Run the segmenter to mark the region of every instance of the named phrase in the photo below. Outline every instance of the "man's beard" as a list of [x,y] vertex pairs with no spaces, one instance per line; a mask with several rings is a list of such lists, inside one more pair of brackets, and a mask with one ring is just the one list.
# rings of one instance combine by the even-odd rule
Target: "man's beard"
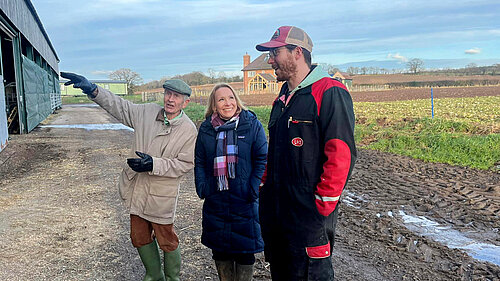
[[280,64],[276,64],[278,65],[278,69],[274,71],[277,77],[277,81],[289,81],[292,77],[294,75],[297,73],[297,66],[293,61],[291,56],[289,56],[286,61]]

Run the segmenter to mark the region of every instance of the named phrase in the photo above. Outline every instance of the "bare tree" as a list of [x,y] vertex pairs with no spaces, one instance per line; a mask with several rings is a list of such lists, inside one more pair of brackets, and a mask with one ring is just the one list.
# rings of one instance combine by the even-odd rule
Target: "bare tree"
[[133,94],[135,87],[143,82],[143,80],[138,73],[135,72],[130,69],[126,68],[122,68],[112,72],[108,75],[109,79],[126,81],[127,85],[127,91],[129,95]]
[[325,68],[327,71],[329,75],[333,75],[337,72],[340,72],[340,69],[331,64],[327,64],[326,63]]
[[213,68],[209,68],[208,71],[208,75],[210,79],[210,83],[215,83],[216,81],[216,72]]
[[408,62],[407,61],[407,66],[410,72],[411,73],[415,74],[422,70],[424,64],[423,60],[417,58],[413,58],[413,59]]
[[351,66],[347,68],[347,72],[352,75],[360,73],[359,72],[359,67],[355,67]]

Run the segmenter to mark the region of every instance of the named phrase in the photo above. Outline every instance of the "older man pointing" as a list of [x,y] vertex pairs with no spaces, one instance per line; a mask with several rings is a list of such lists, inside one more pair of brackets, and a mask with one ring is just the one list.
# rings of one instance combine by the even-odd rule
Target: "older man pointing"
[[[127,101],[108,91],[92,83],[84,77],[73,73],[61,72],[61,77],[69,79],[65,84],[81,89],[92,100],[125,125],[134,129],[134,143],[130,153],[132,157],[127,159],[119,180],[119,192],[130,212],[131,236],[132,243],[137,249],[146,270],[146,274],[143,280],[179,280],[180,265],[181,261],[179,246],[179,240],[173,226],[178,198],[181,177],[194,167],[194,149],[197,132],[196,127],[183,110],[188,104],[191,90],[187,84],[180,80],[167,80],[164,85],[164,107],[154,104],[137,104]],[[164,271],[162,268],[157,243],[164,252]]]

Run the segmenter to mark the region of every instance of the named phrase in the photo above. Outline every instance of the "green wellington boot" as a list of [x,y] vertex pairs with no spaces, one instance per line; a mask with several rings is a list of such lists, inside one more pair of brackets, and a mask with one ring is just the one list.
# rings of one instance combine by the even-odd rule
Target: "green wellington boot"
[[165,278],[163,274],[161,265],[161,261],[157,244],[156,240],[153,240],[153,242],[144,246],[137,248],[141,259],[144,265],[146,270],[146,274],[142,281],[165,281]]
[[179,278],[181,262],[180,247],[177,247],[177,249],[173,251],[169,252],[164,252],[164,269],[166,281],[177,281],[181,280]]

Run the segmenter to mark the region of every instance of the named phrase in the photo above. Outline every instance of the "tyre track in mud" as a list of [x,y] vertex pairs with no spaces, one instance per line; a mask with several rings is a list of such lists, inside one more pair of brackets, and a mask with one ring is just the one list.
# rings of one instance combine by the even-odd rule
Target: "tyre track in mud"
[[[343,280],[500,280],[500,268],[492,264],[478,261],[470,257],[463,251],[451,249],[432,240],[411,232],[403,225],[399,211],[428,218],[468,234],[472,239],[496,245],[500,244],[498,211],[500,202],[498,194],[500,178],[498,173],[482,171],[443,164],[435,164],[386,153],[368,150],[361,150],[350,182],[344,193],[341,205],[334,263]],[[348,262],[351,259],[359,263],[366,263],[378,269],[379,278],[371,279],[374,275],[360,275],[359,270],[353,270]]]
[[[369,150],[363,150],[362,154],[370,156],[361,158],[348,189],[370,197],[372,201],[379,202],[379,206],[385,206],[388,211],[401,205],[414,210],[417,215],[429,215],[433,218],[451,223],[457,226],[471,229],[484,227],[493,228],[500,228],[500,221],[498,217],[500,210],[500,173],[483,171],[443,164],[429,163],[405,157]],[[361,190],[362,185],[367,186]]]

